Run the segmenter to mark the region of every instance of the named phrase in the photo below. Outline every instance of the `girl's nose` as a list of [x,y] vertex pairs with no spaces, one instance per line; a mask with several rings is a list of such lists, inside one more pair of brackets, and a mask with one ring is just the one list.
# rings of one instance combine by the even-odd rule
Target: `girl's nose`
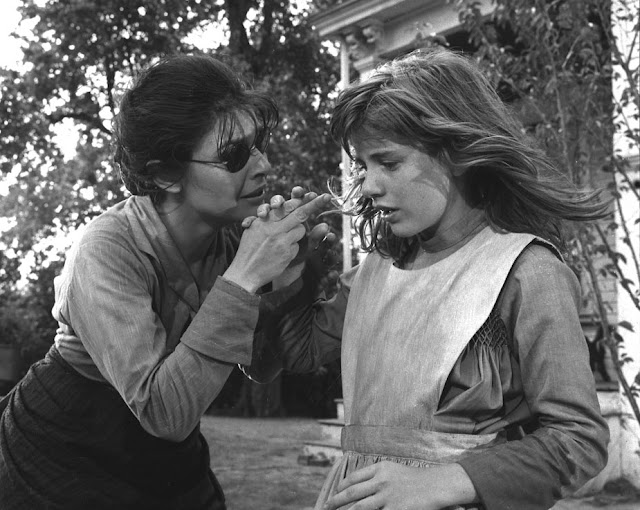
[[368,198],[373,198],[381,196],[383,193],[383,189],[376,174],[375,170],[369,170],[364,173],[364,180],[361,186],[361,191],[364,196]]

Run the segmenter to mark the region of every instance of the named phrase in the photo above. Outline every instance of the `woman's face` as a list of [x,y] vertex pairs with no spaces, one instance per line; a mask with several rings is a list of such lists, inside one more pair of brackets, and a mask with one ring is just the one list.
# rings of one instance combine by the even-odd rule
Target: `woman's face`
[[[212,164],[199,162],[190,162],[182,180],[181,205],[188,208],[208,224],[215,226],[238,222],[248,216],[256,214],[256,208],[264,201],[267,175],[273,171],[265,154],[254,148],[250,153],[247,163],[237,172],[230,172],[227,166],[223,163]],[[215,127],[205,135],[194,151],[191,159],[209,162],[220,162],[225,158],[218,153],[219,130]],[[251,148],[255,139],[254,124],[247,116],[239,118],[228,144],[245,144],[247,148]]]
[[364,178],[362,185],[362,195],[372,199],[374,207],[379,210],[382,218],[388,224],[395,235],[401,237],[409,237],[422,233],[426,239],[436,236],[461,219],[464,214],[465,206],[460,192],[461,178],[454,177],[449,169],[437,160],[425,153],[410,146],[397,143],[377,137],[364,136],[353,139],[354,153],[356,164],[362,167]]

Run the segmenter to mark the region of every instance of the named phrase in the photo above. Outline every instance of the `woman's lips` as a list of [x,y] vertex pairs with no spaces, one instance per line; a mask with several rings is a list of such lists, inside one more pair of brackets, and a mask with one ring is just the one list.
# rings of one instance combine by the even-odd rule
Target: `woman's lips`
[[241,196],[240,198],[244,199],[248,199],[261,198],[263,197],[265,190],[265,188],[266,187],[262,186],[258,188],[251,192]]

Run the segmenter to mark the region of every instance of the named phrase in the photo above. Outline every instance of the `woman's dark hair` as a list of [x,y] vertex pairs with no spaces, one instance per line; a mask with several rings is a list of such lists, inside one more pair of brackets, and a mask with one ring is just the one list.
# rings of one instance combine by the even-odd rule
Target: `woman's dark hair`
[[160,176],[170,181],[177,181],[181,178],[186,160],[192,159],[194,149],[214,126],[219,128],[218,152],[227,144],[237,124],[239,115],[246,114],[254,123],[256,135],[273,129],[278,124],[278,112],[274,101],[262,93],[252,89],[228,66],[212,57],[204,55],[179,55],[166,58],[152,65],[140,74],[131,88],[125,92],[120,103],[120,108],[114,122],[115,148],[115,160],[126,188],[134,195],[149,195],[156,202],[163,192],[154,182],[155,177]]
[[[608,205],[597,200],[599,193],[579,192],[566,177],[559,173],[549,159],[524,133],[522,126],[502,101],[477,66],[465,57],[445,49],[437,48],[416,52],[381,66],[366,80],[347,89],[340,94],[331,121],[331,133],[349,154],[354,136],[376,136],[422,150],[451,168],[464,171],[471,202],[484,208],[489,222],[500,230],[531,233],[546,239],[562,249],[564,245],[563,220],[580,221],[594,220],[606,216]],[[356,177],[347,193],[355,204],[353,211],[358,214],[357,227],[363,248],[399,259],[418,239],[395,237],[372,205],[372,200],[360,195],[362,179]]]

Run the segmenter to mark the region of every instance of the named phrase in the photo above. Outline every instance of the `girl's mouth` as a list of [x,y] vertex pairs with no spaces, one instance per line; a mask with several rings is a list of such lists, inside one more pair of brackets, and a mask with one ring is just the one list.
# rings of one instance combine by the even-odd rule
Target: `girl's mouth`
[[380,206],[375,206],[378,211],[382,219],[389,219],[398,209],[384,207]]

